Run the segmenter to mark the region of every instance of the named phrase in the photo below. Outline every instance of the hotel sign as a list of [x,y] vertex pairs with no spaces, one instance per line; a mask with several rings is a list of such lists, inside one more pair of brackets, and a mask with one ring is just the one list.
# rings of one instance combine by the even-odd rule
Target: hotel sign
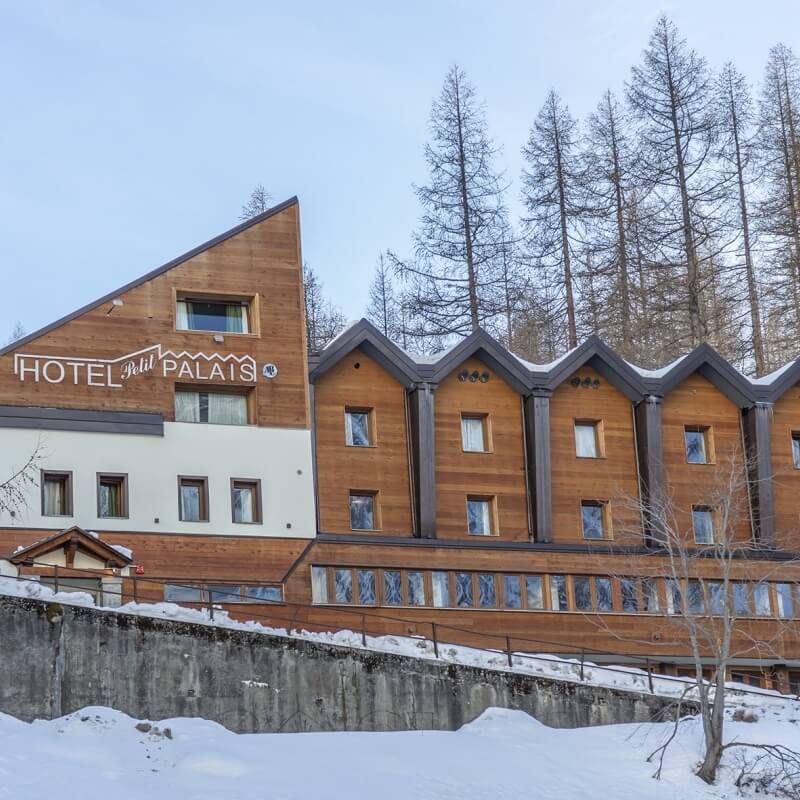
[[255,359],[250,355],[239,356],[231,354],[178,352],[163,348],[160,343],[113,359],[87,358],[18,353],[14,355],[14,374],[23,382],[81,385],[91,387],[122,388],[129,379],[142,374],[153,374],[191,382],[214,381],[236,383],[255,383],[257,379],[257,367]]

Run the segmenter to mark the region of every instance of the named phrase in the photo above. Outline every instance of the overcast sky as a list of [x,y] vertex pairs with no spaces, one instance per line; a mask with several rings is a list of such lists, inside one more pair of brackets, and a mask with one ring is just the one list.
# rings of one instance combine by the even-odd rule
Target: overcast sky
[[755,82],[760,80],[769,46],[780,40],[800,50],[800,2],[796,0],[576,0],[347,2],[59,2],[0,2],[0,58],[2,123],[0,127],[0,344],[18,319],[29,332],[116,288],[236,224],[241,205],[257,183],[264,183],[276,203],[296,194],[301,200],[304,257],[321,275],[328,295],[351,318],[362,317],[376,256],[388,246],[403,254],[419,212],[410,184],[426,180],[422,154],[430,105],[452,61],[463,65],[487,106],[490,132],[503,151],[500,164],[511,181],[511,207],[517,208],[521,146],[549,87],[558,89],[575,115],[586,115],[607,87],[621,89],[646,42],[657,14],[665,10],[714,68],[731,59]]

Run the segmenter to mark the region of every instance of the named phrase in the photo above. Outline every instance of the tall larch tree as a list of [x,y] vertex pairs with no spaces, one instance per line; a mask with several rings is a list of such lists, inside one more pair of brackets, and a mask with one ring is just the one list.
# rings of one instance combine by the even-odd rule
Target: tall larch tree
[[678,336],[673,343],[677,351],[699,344],[708,337],[708,326],[701,313],[704,267],[709,267],[716,252],[719,223],[715,216],[720,198],[720,185],[711,173],[712,151],[715,127],[709,71],[703,58],[690,48],[673,23],[662,15],[658,20],[640,64],[633,67],[631,79],[627,86],[628,101],[638,122],[642,162],[642,178],[648,181],[659,199],[662,235],[660,246],[667,266],[680,267],[686,271],[681,290],[688,329],[685,337]]
[[407,346],[407,334],[403,327],[404,315],[400,299],[394,285],[393,272],[388,260],[382,252],[378,258],[369,291],[369,303],[367,309],[366,316],[383,334],[403,347]]
[[242,205],[239,218],[243,222],[265,212],[270,208],[272,197],[262,184],[255,187],[247,201]]
[[341,310],[326,300],[323,291],[323,285],[317,274],[308,264],[304,262],[303,269],[304,295],[307,347],[310,352],[318,352],[328,345],[343,329],[347,323]]
[[389,254],[394,267],[405,284],[410,316],[409,326],[413,335],[434,342],[453,335],[464,336],[491,320],[503,310],[498,300],[498,270],[502,249],[502,224],[505,215],[502,178],[494,167],[496,149],[488,134],[485,110],[463,70],[455,64],[447,74],[440,96],[433,102],[429,126],[431,139],[424,151],[430,177],[428,184],[413,187],[423,211],[419,227],[413,237],[413,258],[405,259]]
[[573,252],[580,242],[577,231],[582,209],[579,198],[580,172],[577,123],[555,91],[550,91],[531,129],[527,143],[521,151],[526,164],[522,177],[525,214],[522,223],[526,241],[526,250],[532,266],[549,290],[551,304],[548,315],[560,317],[566,321],[567,347],[574,348],[578,342],[575,282],[573,274]]

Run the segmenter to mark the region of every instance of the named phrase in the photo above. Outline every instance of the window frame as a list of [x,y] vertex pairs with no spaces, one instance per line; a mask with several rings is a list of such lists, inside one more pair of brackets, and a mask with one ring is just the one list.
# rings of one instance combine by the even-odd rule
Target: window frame
[[[174,289],[172,309],[173,317],[173,330],[180,334],[197,334],[245,337],[260,337],[260,332],[259,293],[250,294],[198,291]],[[216,303],[228,305],[245,304],[248,332],[232,332],[178,327],[178,302],[195,302]]]
[[[74,516],[74,493],[73,472],[69,470],[40,469],[40,484],[41,516],[51,518],[65,518]],[[64,502],[65,512],[62,514],[52,514],[46,513],[45,506],[45,484],[49,478],[57,479],[64,487]]]
[[[377,531],[381,530],[382,521],[380,514],[380,504],[379,500],[380,494],[380,490],[364,489],[348,489],[348,509],[350,530],[355,531]],[[357,528],[353,527],[352,500],[354,496],[358,497],[367,496],[372,498],[372,519],[373,527],[369,528]]]
[[[603,419],[574,418],[573,421],[573,434],[575,446],[575,457],[579,459],[590,460],[600,460],[606,458]],[[578,447],[577,428],[580,427],[591,427],[594,435],[594,443],[595,455],[582,455],[578,453]]]
[[[496,506],[496,497],[492,495],[472,494],[466,496],[465,506],[467,527],[467,533],[469,536],[484,537],[499,536],[499,530]],[[489,531],[485,533],[473,533],[469,528],[469,506],[470,502],[484,502],[488,504],[488,511]]]
[[[493,444],[491,436],[490,415],[485,412],[473,412],[461,411],[459,418],[459,430],[461,441],[461,447],[462,453],[472,455],[480,455],[491,454],[493,451]],[[464,428],[463,424],[465,419],[474,420],[480,420],[482,428],[483,450],[473,450],[465,448],[464,433]]]
[[[209,483],[208,476],[184,475],[177,475],[178,493],[178,521],[193,524],[210,522]],[[188,485],[195,484],[199,484],[201,488],[200,497],[200,519],[196,520],[190,520],[184,519],[183,513],[182,490],[184,483]]]
[[[363,406],[352,406],[346,405],[344,408],[344,423],[345,447],[359,449],[377,448],[377,442],[375,418],[374,408]],[[350,430],[348,417],[352,414],[367,414],[367,427],[368,443],[365,445],[360,445],[347,441],[350,436]]]
[[[709,425],[683,425],[683,446],[685,462],[690,465],[697,466],[712,465],[716,463],[713,431],[713,427]],[[704,461],[693,461],[689,460],[689,455],[686,436],[687,433],[699,433],[703,436],[704,457]]]
[[[691,508],[692,522],[692,528],[694,543],[701,546],[713,546],[716,542],[716,521],[713,507],[703,504],[693,504]],[[711,541],[707,542],[702,542],[697,539],[697,528],[695,524],[695,513],[707,513],[709,517],[711,529]]]
[[[130,519],[129,504],[128,473],[96,472],[96,487],[97,519]],[[111,481],[106,480],[106,482],[115,482],[119,484],[121,514],[113,516],[103,516],[101,513],[101,487],[104,479],[111,479]]]
[[[612,540],[611,527],[611,517],[609,509],[609,501],[598,499],[580,499],[580,507],[581,534],[584,541],[592,542],[607,541]],[[584,524],[583,507],[599,507],[601,511],[602,537],[590,537],[586,536],[586,529]]]
[[793,431],[791,433],[791,446],[792,460],[794,469],[800,470],[800,431]]
[[[257,478],[250,478],[232,477],[230,480],[230,490],[231,520],[233,524],[259,525],[263,524],[262,486],[261,479]],[[235,492],[237,484],[246,485],[252,488],[254,493],[254,510],[253,519],[249,521],[235,519]]]
[[[214,384],[210,386],[200,386],[193,384],[176,383],[174,387],[173,400],[173,420],[182,424],[205,425],[223,425],[227,427],[243,427],[255,424],[256,415],[254,386],[235,385],[225,386]],[[231,395],[243,396],[245,403],[246,419],[245,424],[204,421],[177,420],[177,397],[179,393]]]

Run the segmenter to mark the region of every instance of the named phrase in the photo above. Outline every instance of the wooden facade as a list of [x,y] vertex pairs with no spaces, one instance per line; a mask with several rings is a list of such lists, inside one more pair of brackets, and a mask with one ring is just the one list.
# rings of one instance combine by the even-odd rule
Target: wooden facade
[[[20,431],[39,435],[57,451],[53,469],[72,471],[83,492],[67,514],[0,520],[0,566],[17,551],[73,525],[96,532],[108,546],[133,550],[131,567],[123,577],[122,599],[161,600],[190,586],[200,587],[186,602],[213,605],[227,586],[241,599],[224,603],[233,615],[283,626],[427,635],[438,624],[442,641],[496,646],[497,637],[521,650],[649,658],[674,670],[689,656],[686,639],[669,608],[668,566],[650,531],[654,498],[667,497],[691,543],[694,508],[709,509],[733,474],[742,487],[735,534],[753,550],[733,567],[735,580],[765,588],[742,625],[741,660],[753,666],[761,656],[745,642],[779,638],[775,662],[800,665],[800,641],[786,621],[800,616],[800,592],[788,616],[783,586],[800,584],[797,496],[800,460],[793,439],[800,437],[800,365],[769,379],[750,382],[705,345],[662,372],[638,371],[594,338],[549,366],[524,364],[479,330],[436,359],[414,359],[363,320],[343,332],[322,353],[306,353],[298,205],[291,200],[0,352],[0,442],[24,446]],[[137,464],[70,457],[88,446],[106,453],[127,452],[120,442],[165,442],[197,442],[213,444],[178,453],[164,501],[174,515],[167,525],[154,505],[137,516],[102,519],[100,497],[84,502],[105,469],[124,477],[132,506],[142,504],[141,480],[167,448],[141,446]],[[248,433],[208,424],[176,432],[176,389],[248,392]],[[251,319],[248,334],[177,330],[177,303],[185,296],[246,301]],[[189,524],[182,516],[180,476],[190,476],[211,491],[212,515]],[[352,494],[369,496],[375,501],[371,527],[353,525]],[[469,532],[468,500],[489,502],[489,529]],[[58,561],[18,564],[21,576],[58,579]],[[258,487],[257,515],[244,520],[236,486]],[[368,441],[348,441],[347,412],[366,414]],[[584,503],[603,508],[603,536],[587,536]],[[694,464],[687,455],[687,431],[704,434],[704,461]],[[595,430],[589,454],[578,447],[577,426]],[[476,421],[481,446],[467,446],[465,420]],[[715,561],[696,563],[697,579],[714,580]],[[313,511],[316,526],[294,515],[298,505]],[[232,474],[209,476],[224,456]],[[287,480],[278,488],[269,481],[277,473]]]

